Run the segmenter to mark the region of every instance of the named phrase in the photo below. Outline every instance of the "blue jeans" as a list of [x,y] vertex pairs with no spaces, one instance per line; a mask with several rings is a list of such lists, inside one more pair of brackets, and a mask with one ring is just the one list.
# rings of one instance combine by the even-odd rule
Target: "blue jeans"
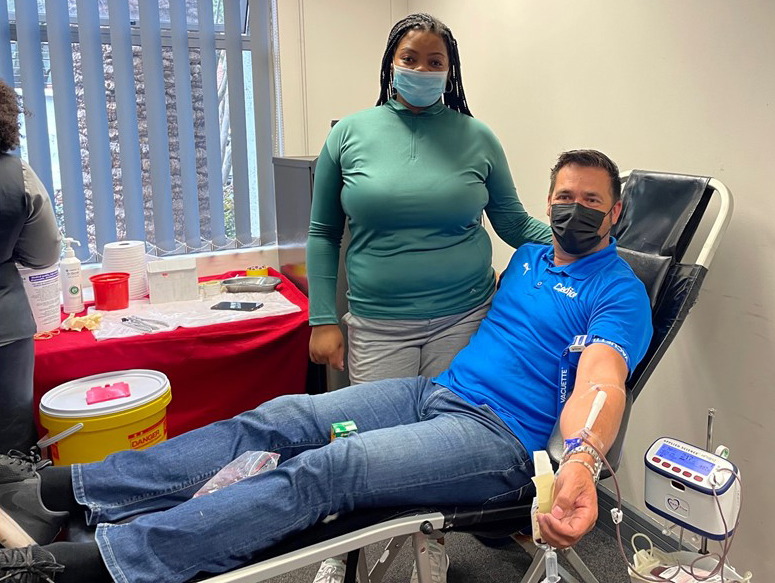
[[[253,554],[316,523],[331,514],[359,508],[419,504],[483,504],[518,500],[529,485],[533,466],[522,444],[487,406],[476,406],[423,377],[379,381],[316,396],[298,395],[277,398],[239,416],[186,433],[147,450],[118,452],[99,463],[72,466],[76,501],[87,507],[87,523],[97,525],[96,540],[111,576],[119,583],[184,582],[201,572],[225,572],[246,563]],[[247,450],[272,451],[281,455],[279,468],[252,477],[205,496],[191,498],[194,493],[226,464]],[[330,442],[331,423],[354,419],[359,433]],[[110,524],[138,514],[142,514],[130,523]]]

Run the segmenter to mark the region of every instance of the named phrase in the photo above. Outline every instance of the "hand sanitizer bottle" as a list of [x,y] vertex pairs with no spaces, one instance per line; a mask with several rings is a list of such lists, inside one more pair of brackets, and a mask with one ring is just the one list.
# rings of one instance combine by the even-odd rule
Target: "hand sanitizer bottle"
[[60,279],[62,288],[63,304],[64,313],[71,314],[81,312],[84,308],[82,289],[82,283],[81,262],[75,255],[74,250],[71,245],[74,244],[80,246],[79,242],[71,238],[66,237],[63,240],[65,244],[65,257],[60,262]]

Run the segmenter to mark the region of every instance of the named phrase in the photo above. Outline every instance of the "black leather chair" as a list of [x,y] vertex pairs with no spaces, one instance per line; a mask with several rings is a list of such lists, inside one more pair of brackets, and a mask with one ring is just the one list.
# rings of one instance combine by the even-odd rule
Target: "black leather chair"
[[[627,382],[627,403],[620,431],[607,456],[613,470],[619,466],[632,403],[640,393],[694,305],[717,246],[731,216],[732,198],[726,187],[713,178],[649,172],[636,170],[624,175],[623,211],[613,233],[617,239],[619,252],[646,286],[652,305],[654,334],[646,355]],[[420,583],[429,582],[429,564],[422,543],[428,535],[453,531],[474,532],[484,536],[502,536],[530,528],[530,504],[520,504],[499,507],[477,508],[464,507],[444,508],[388,508],[352,513],[316,526],[256,557],[257,562],[235,571],[208,579],[209,583],[253,583],[314,563],[333,555],[349,552],[347,583],[353,583],[357,575],[361,583],[377,583],[405,540],[412,536]],[[685,264],[684,257],[715,192],[719,194],[720,202],[718,212],[696,260]],[[363,559],[363,546],[392,538],[378,564],[368,570]],[[532,564],[522,583],[536,583],[543,577],[543,549],[537,549]],[[564,549],[563,553],[586,583],[597,582],[573,549]],[[547,448],[555,464],[561,459],[563,440],[556,426]],[[576,581],[564,569],[562,575],[565,581]],[[601,478],[609,476],[605,470]]]

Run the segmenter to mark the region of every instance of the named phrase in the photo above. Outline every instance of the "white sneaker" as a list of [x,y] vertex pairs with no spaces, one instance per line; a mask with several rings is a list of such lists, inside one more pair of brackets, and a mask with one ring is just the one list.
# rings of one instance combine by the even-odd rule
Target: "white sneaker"
[[[444,545],[435,540],[429,539],[427,542],[427,550],[430,562],[431,580],[432,583],[446,583],[447,579],[447,573],[450,561],[446,553]],[[418,583],[417,568],[415,564],[411,578],[411,583]]]
[[314,579],[313,583],[343,583],[346,569],[344,561],[334,558],[330,558],[322,562],[318,571]]

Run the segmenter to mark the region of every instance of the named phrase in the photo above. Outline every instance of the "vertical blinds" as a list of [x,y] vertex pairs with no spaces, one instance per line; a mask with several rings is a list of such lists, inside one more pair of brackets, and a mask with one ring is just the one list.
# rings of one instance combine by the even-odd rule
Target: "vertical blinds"
[[270,243],[274,234],[262,232],[261,226],[271,230],[274,221],[258,217],[274,207],[269,174],[274,145],[281,142],[281,118],[273,113],[280,110],[269,88],[279,86],[279,65],[271,43],[276,36],[276,13],[271,0],[252,0],[253,12],[245,0],[0,0],[0,76],[20,93],[24,110],[22,152],[49,191],[64,232],[86,244],[77,251],[82,260],[99,260],[105,243],[123,239],[141,239],[158,255]]

